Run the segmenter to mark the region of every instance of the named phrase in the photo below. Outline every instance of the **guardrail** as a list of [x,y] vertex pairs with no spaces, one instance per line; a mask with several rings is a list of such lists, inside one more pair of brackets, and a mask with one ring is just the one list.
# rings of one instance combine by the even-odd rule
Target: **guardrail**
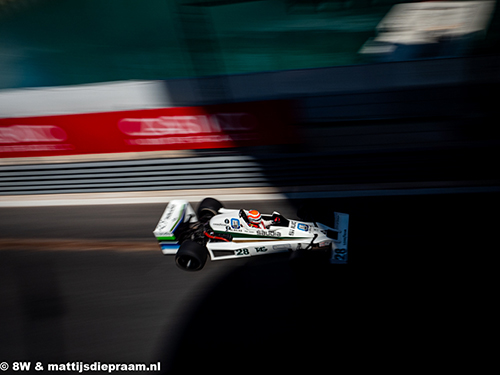
[[266,181],[257,163],[250,157],[233,155],[234,156],[218,156],[119,161],[26,165],[0,166],[0,195],[100,192],[193,189],[200,188],[222,188],[267,186]]
[[137,191],[211,189],[250,187],[278,187],[285,191],[296,191],[307,188],[336,185],[430,181],[462,181],[498,180],[490,168],[482,168],[478,161],[493,160],[497,152],[492,149],[475,149],[472,156],[460,149],[366,153],[286,153],[262,156],[254,156],[234,154],[219,156],[210,155],[180,158],[93,162],[0,166],[0,195],[13,195]]

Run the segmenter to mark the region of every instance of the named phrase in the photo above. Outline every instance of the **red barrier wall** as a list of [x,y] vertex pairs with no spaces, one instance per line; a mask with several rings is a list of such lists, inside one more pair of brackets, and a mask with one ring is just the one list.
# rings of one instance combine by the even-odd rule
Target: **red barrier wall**
[[262,101],[197,107],[168,108],[49,116],[8,118],[0,119],[0,157],[22,157],[131,152],[234,147],[291,143],[297,142],[297,134],[291,125],[289,104],[284,101]]

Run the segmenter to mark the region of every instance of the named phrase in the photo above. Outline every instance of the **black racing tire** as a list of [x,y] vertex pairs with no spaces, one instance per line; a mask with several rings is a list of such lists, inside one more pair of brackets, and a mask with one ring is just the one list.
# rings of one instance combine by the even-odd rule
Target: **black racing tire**
[[213,216],[217,215],[220,208],[224,208],[221,202],[213,198],[204,198],[199,205],[197,212],[198,219],[201,221],[208,222]]
[[190,240],[186,240],[181,244],[179,249],[176,254],[175,259],[176,265],[180,268],[186,271],[198,271],[202,269],[207,261],[208,255],[207,249],[203,246],[197,243]]
[[297,217],[302,220],[305,221],[312,221],[315,209],[312,205],[308,204],[302,204],[297,211]]
[[314,202],[308,202],[300,206],[297,212],[297,216],[302,220],[306,222],[314,222],[318,221],[322,223],[325,223],[330,220],[330,215],[325,211],[325,207],[319,203],[312,201]]

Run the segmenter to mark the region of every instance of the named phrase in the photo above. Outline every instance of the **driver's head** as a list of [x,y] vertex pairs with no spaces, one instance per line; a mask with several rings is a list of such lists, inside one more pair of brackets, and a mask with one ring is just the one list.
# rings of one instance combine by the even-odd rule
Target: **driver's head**
[[261,223],[261,217],[260,213],[256,210],[250,210],[247,215],[250,224],[257,226],[259,226]]

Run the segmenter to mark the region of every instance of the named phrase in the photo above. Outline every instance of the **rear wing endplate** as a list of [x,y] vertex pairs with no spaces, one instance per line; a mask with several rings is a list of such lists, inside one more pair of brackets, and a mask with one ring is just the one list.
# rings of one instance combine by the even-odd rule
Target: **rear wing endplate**
[[335,224],[334,228],[338,230],[338,239],[333,241],[332,252],[330,263],[335,264],[346,264],[348,260],[348,233],[349,215],[347,214],[334,212]]

